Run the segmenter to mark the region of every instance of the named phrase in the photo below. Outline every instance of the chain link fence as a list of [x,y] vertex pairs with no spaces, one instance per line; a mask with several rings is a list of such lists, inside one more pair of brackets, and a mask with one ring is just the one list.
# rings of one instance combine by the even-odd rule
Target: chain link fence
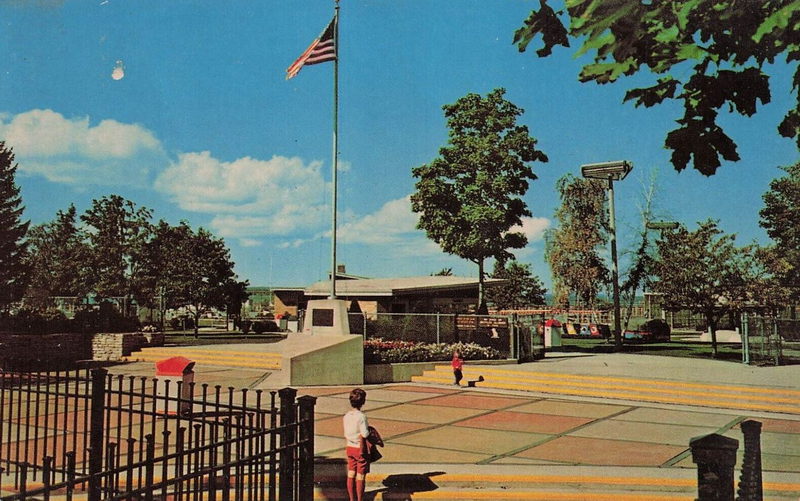
[[788,363],[800,363],[800,320],[757,315],[745,313],[742,317],[742,360],[746,363],[769,365],[780,365]]
[[352,334],[360,334],[366,339],[382,339],[386,341],[409,341],[435,344],[474,343],[480,346],[494,348],[510,359],[516,355],[514,324],[510,316],[502,315],[479,315],[428,313],[349,313],[350,330]]

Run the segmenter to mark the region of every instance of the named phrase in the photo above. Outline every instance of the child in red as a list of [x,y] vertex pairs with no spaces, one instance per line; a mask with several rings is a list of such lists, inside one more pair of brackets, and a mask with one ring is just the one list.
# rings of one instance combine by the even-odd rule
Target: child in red
[[453,371],[455,379],[455,384],[460,386],[460,382],[463,377],[462,371],[463,365],[463,361],[460,357],[458,351],[454,351],[452,360],[451,364]]
[[347,489],[350,501],[363,501],[365,489],[365,480],[370,464],[368,458],[364,456],[364,441],[369,436],[368,425],[366,416],[361,410],[366,400],[366,392],[359,387],[350,392],[349,399],[352,409],[344,415],[343,420],[344,435],[346,440],[346,454],[348,463],[347,482]]

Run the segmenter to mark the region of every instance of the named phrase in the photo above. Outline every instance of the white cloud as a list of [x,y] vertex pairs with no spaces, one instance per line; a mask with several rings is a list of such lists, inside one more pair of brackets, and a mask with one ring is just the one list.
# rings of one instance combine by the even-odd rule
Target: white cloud
[[[427,237],[423,231],[416,228],[419,216],[411,210],[410,195],[405,197],[389,201],[373,213],[359,217],[351,215],[348,221],[338,229],[338,241],[344,244],[363,244],[371,246],[378,252],[384,252],[393,256],[434,256],[443,254],[441,248]],[[550,225],[549,219],[540,217],[522,217],[522,225],[514,227],[511,231],[521,231],[527,236],[529,243],[541,240],[545,231]],[[513,251],[521,255],[527,254],[530,248]]]
[[239,244],[243,247],[258,247],[262,245],[263,243],[262,241],[255,239],[243,238],[239,240]]
[[217,214],[210,223],[212,229],[222,237],[249,238],[271,235],[290,235],[296,232],[317,231],[323,227],[329,213],[327,197],[330,185],[323,178],[320,162],[304,163],[301,159],[276,156],[269,160],[261,160],[245,157],[229,162],[220,161],[206,152],[181,154],[176,162],[159,175],[155,182],[156,189],[168,196],[182,208],[188,211]]
[[68,118],[54,111],[37,109],[13,116],[0,116],[0,136],[14,151],[21,173],[40,175],[51,181],[68,184],[100,184],[104,185],[125,184],[143,185],[150,183],[148,178],[153,168],[167,163],[160,143],[153,133],[139,125],[122,123],[114,120],[104,120],[96,125],[91,125],[88,117]]
[[344,223],[338,232],[338,236],[343,243],[386,244],[395,243],[413,234],[421,234],[416,228],[418,217],[411,209],[410,196],[386,202],[377,212]]
[[527,238],[529,243],[542,240],[545,232],[550,226],[550,221],[548,218],[540,217],[522,217],[522,224],[511,228],[511,230],[515,232],[522,232]]

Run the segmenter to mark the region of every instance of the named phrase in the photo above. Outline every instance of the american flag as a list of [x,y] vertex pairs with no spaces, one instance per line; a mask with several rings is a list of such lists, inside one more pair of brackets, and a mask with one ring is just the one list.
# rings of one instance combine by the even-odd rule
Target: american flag
[[288,68],[286,78],[287,80],[297,75],[303,66],[316,64],[335,60],[337,56],[334,38],[334,33],[336,26],[336,18],[334,17],[326,28],[318,38],[314,40],[298,59]]

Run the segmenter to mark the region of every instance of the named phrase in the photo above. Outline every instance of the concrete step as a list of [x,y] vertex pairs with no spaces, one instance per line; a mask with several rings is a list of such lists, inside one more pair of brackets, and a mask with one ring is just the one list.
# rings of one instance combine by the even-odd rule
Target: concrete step
[[[483,375],[484,381],[476,383],[476,387],[526,391],[550,394],[641,401],[670,404],[709,407],[800,415],[800,391],[781,388],[769,388],[730,384],[715,384],[614,376],[594,376],[543,372],[465,365],[462,385]],[[411,379],[416,383],[452,384],[454,379],[450,365],[438,365],[433,369]]]
[[205,366],[239,367],[272,370],[280,370],[282,363],[282,354],[271,352],[238,351],[225,349],[215,349],[206,347],[201,349],[188,347],[158,347],[154,348],[145,348],[126,357],[126,361],[136,361],[155,362],[169,358],[179,356],[185,357]]
[[[596,475],[503,475],[481,474],[478,469],[475,474],[439,474],[428,477],[423,475],[369,474],[367,478],[367,498],[378,500],[436,499],[441,500],[504,500],[606,501],[693,501],[697,494],[696,478],[692,475],[673,476],[672,472],[667,472],[663,475],[648,477],[635,476],[635,471],[629,476],[603,475],[601,471]],[[763,481],[764,499],[777,500],[797,500],[800,493],[800,484]],[[316,476],[315,499],[337,500],[348,499],[342,479],[337,483]]]
[[[509,488],[497,489],[489,488],[475,489],[458,489],[452,488],[424,491],[406,492],[402,490],[379,490],[375,492],[368,489],[366,499],[378,501],[420,500],[427,499],[461,501],[514,500],[547,501],[694,501],[697,497],[691,493],[679,494],[652,492],[631,493],[627,492],[585,492],[577,490],[573,492],[566,492],[559,490],[537,489],[533,490]],[[349,500],[347,493],[342,489],[324,491],[317,489],[314,496],[314,500]],[[794,498],[769,498],[771,499],[792,499]]]
[[[367,476],[367,499],[382,500],[432,499],[461,501],[474,500],[541,500],[564,501],[691,501],[697,498],[696,479],[692,472],[665,472],[661,475],[642,476],[632,471],[630,476],[605,475],[599,470],[597,475],[529,474],[482,474],[478,468],[475,473],[437,473],[432,475],[371,473]],[[348,500],[343,477],[330,475],[324,472],[315,474],[315,486],[314,499],[327,500]],[[800,495],[800,483],[777,481],[765,479],[763,483],[764,499],[781,501],[798,499]],[[14,494],[13,486],[4,482],[2,495]],[[76,491],[73,499],[86,499],[86,491]],[[51,496],[52,500],[67,498],[59,491]],[[30,485],[33,489],[41,485]]]

